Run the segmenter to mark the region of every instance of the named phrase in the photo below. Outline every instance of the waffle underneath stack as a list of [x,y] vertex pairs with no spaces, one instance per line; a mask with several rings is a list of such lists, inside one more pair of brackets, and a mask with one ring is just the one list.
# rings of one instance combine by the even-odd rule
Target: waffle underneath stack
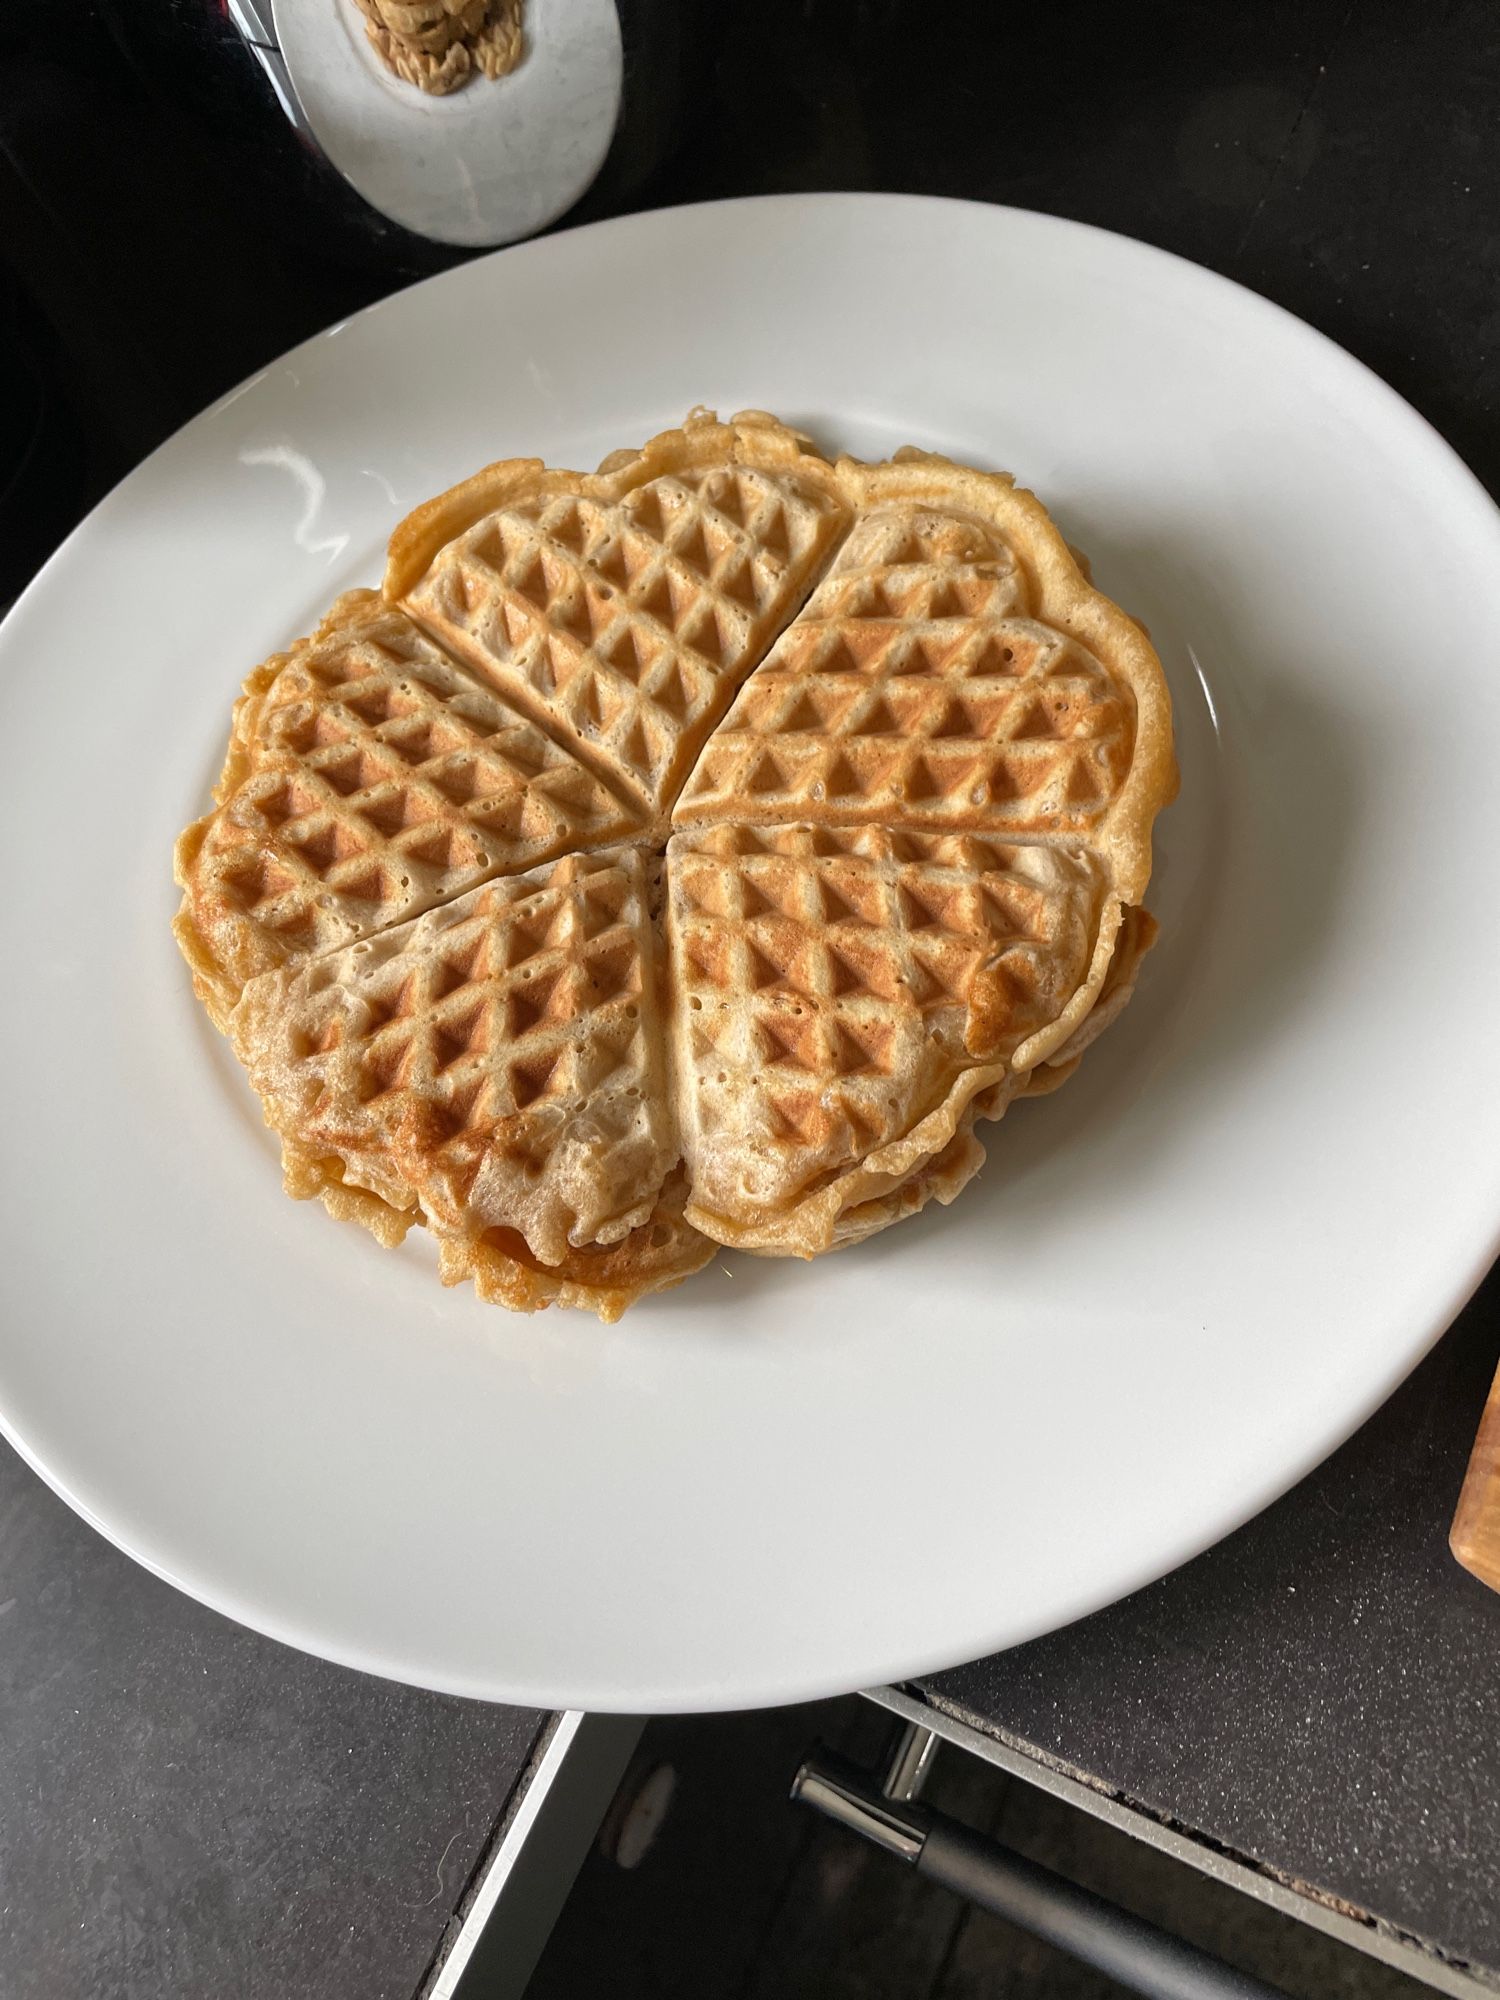
[[282,1143],[286,1186],[393,1244],[420,1223],[437,1238],[441,1277],[515,1309],[580,1304],[606,1318],[701,1268],[720,1246],[804,1258],[846,1246],[961,1190],[984,1160],[975,1125],[1060,1084],[1128,1000],[1156,927],[1144,909],[1154,816],[1176,790],[1169,696],[1145,631],[1093,588],[1039,502],[1008,480],[912,450],[881,466],[827,458],[774,418],[701,413],[586,476],[523,460],[498,463],[419,509],[394,531],[382,590],[349,592],[312,635],[253,671],[237,704],[214,808],[179,839],[177,935],[200,997],[233,1044]]

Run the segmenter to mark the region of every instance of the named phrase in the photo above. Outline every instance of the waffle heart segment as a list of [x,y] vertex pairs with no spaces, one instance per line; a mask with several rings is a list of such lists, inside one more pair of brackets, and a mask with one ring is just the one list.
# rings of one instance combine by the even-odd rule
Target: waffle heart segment
[[581,762],[448,659],[399,611],[370,591],[341,598],[313,638],[254,672],[240,701],[215,811],[186,830],[177,845],[177,877],[185,892],[177,931],[204,1000],[222,1023],[248,977],[378,933],[501,873],[526,869],[563,853],[622,840],[642,830],[641,817]]
[[434,635],[534,719],[572,745],[644,813],[665,816],[709,733],[777,633],[798,609],[849,519],[831,468],[779,424],[739,421],[729,427],[703,421],[664,435],[611,471],[585,476],[518,472],[514,464],[495,468],[423,510],[396,532],[386,586]]
[[770,823],[795,819],[856,826],[894,811],[909,826],[1025,835],[1086,832],[1118,792],[1132,753],[1132,709],[1100,665],[1076,640],[1031,616],[1025,578],[999,538],[957,518],[893,507],[861,520],[810,603],[745,687],[701,760],[676,816],[680,826],[722,820]]
[[251,981],[230,1020],[231,1039],[292,1159],[299,1194],[363,1190],[399,1218],[423,1222],[467,1245],[493,1227],[513,1231],[538,1263],[555,1266],[576,1248],[619,1242],[647,1222],[678,1154],[667,1092],[648,856],[626,849],[568,858],[526,875],[499,879],[376,938]]
[[679,799],[673,822],[679,829],[718,823],[858,825],[881,821],[906,827],[1087,843],[1112,866],[1123,901],[1138,903],[1150,874],[1150,821],[1175,788],[1169,703],[1156,656],[1140,627],[1091,587],[1043,508],[1009,481],[915,454],[881,467],[840,464],[857,519],[804,611],[786,628],[710,740]]
[[707,1234],[744,1248],[811,1255],[833,1246],[844,1212],[897,1190],[950,1145],[975,1094],[1023,1075],[1063,1043],[1087,1012],[1107,970],[1120,915],[1103,870],[1086,850],[867,828],[800,827],[722,828],[675,836],[668,850],[669,940],[679,1114],[692,1191],[687,1218]]

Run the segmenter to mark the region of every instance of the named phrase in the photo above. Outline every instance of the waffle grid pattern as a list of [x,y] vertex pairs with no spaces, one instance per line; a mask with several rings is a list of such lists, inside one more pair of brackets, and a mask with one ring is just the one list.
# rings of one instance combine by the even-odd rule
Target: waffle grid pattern
[[723,467],[695,477],[661,477],[608,504],[572,495],[496,511],[462,537],[409,599],[414,611],[452,644],[469,643],[468,657],[510,697],[579,745],[646,810],[668,810],[683,770],[767,640],[796,609],[838,525],[838,510],[826,494],[748,467]]
[[[956,1071],[998,1061],[1052,1021],[1087,972],[1101,897],[1098,871],[1086,856],[963,836],[798,825],[780,828],[725,827],[675,837],[668,851],[672,963],[684,1068],[690,1068],[696,1201],[746,1207],[785,1197],[789,1177],[799,1194],[901,1137],[943,1095]],[[721,1171],[737,1179],[734,1187],[713,1187]]]
[[403,616],[376,603],[339,630],[292,655],[254,711],[253,733],[244,748],[250,772],[204,826],[194,861],[196,900],[204,921],[229,932],[225,955],[246,972],[371,935],[458,894],[500,870],[529,868],[561,853],[628,837],[637,817],[576,759],[453,666]]
[[[1118,907],[1110,824],[1136,756],[1136,688],[1054,622],[1025,533],[1015,544],[964,505],[929,505],[934,475],[870,469],[699,462],[687,432],[660,439],[676,467],[621,490],[503,467],[474,483],[503,502],[456,517],[447,495],[420,516],[441,526],[398,587],[341,601],[316,637],[253,676],[237,714],[219,808],[179,843],[182,946],[284,1140],[288,1185],[394,1241],[418,1218],[438,1234],[442,1277],[521,1310],[561,1300],[615,1318],[633,1299],[700,1269],[717,1242],[815,1255],[955,1194],[982,1160],[974,1119],[995,1116],[1081,1024],[1101,989]],[[981,477],[947,467],[967,496]]]
[[[528,1238],[539,1256],[555,1262],[576,1242],[608,1241],[645,1221],[667,1167],[646,862],[636,850],[566,858],[540,874],[496,880],[398,930],[308,963],[275,991],[275,1031],[263,1038],[254,1007],[241,1036],[254,1079],[305,1150],[367,1159],[418,1194],[430,1218],[465,1238],[516,1215],[531,1217]],[[588,1150],[587,1174],[576,1173],[580,1142]]]
[[1100,664],[1075,640],[1030,616],[1027,584],[1008,549],[975,523],[893,508],[859,521],[801,617],[787,628],[711,740],[677,808],[676,824],[797,820],[854,825],[898,814],[905,825],[1033,835],[1074,835],[1086,832],[1117,796],[1131,761],[1130,711]]

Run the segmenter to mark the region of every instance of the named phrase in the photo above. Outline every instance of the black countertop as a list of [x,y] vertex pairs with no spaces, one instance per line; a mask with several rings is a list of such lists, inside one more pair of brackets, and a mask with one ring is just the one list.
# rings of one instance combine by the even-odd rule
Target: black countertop
[[151,2000],[233,1994],[236,2000],[287,2000],[303,1995],[412,2000],[549,1717],[433,1696],[318,1662],[240,1628],[145,1573],[88,1528],[0,1444],[0,1992],[9,2000]]
[[[937,193],[1031,207],[1116,229],[1208,265],[1286,305],[1376,369],[1440,428],[1493,490],[1500,481],[1500,261],[1499,18],[1485,0],[1253,0],[1222,10],[1178,0],[1068,0],[1044,9],[997,8],[991,0],[766,0],[742,9],[699,0],[620,0],[630,35],[632,123],[607,176],[571,218],[747,193],[846,187]],[[251,123],[245,100],[270,97],[219,10],[198,0],[35,0],[0,23],[0,289],[0,325],[59,408],[50,475],[33,480],[21,533],[38,561],[72,518],[173,428],[298,339],[456,257],[412,240],[365,242],[316,201],[293,142],[274,116]]]
[[[1494,490],[1500,481],[1500,122],[1500,16],[1479,0],[1253,0],[1233,9],[1091,0],[1026,11],[979,0],[766,0],[745,8],[640,3],[630,43],[635,129],[583,213],[804,187],[892,188],[1008,202],[1104,224],[1206,263],[1285,304],[1373,366],[1441,428]],[[89,1534],[0,1447],[0,1987],[19,1995],[406,1995],[416,1990],[453,1904],[531,1749],[540,1718],[396,1690],[287,1652],[187,1603]],[[1347,1449],[1263,1519],[1174,1578],[1063,1634],[930,1682],[930,1698],[1260,1865],[1467,1957],[1500,1967],[1499,1604],[1450,1564],[1442,1540],[1499,1336],[1494,1288],[1409,1386]],[[0,595],[17,590],[74,518],[169,430],[297,339],[451,258],[345,230],[322,239],[286,135],[246,153],[247,66],[222,99],[223,11],[185,0],[145,7],[40,0],[0,22],[0,381],[27,394],[25,447],[0,464]]]
[[1308,1894],[1418,1940],[1448,1961],[1500,1977],[1500,1598],[1456,1565],[1445,1540],[1500,1344],[1500,1273],[1495,1274],[1445,1340],[1388,1404],[1331,1459],[1257,1519],[1172,1576],[1058,1634],[931,1678],[921,1688],[932,1704],[1110,1796]]

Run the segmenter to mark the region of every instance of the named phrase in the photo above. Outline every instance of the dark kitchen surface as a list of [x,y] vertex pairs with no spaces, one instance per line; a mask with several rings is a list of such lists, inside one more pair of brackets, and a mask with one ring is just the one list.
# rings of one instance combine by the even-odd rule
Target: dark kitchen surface
[[[962,0],[931,10],[908,0],[767,0],[745,8],[630,0],[629,175],[616,163],[580,213],[612,212],[611,189],[628,188],[629,208],[804,188],[878,188],[947,194],[1033,207],[1118,229],[1218,269],[1289,307],[1370,364],[1437,424],[1492,487],[1500,480],[1500,442],[1492,420],[1500,374],[1500,154],[1494,135],[1500,80],[1500,18],[1484,0],[1449,0],[1417,10],[1391,0],[1254,0],[1235,8],[1088,0],[1033,10]],[[33,477],[25,523],[79,511],[171,429],[293,342],[456,256],[373,225],[359,232],[319,186],[214,0],[38,0],[0,23],[0,257],[19,296],[0,321],[55,409],[57,461]]]
[[1500,1598],[1457,1566],[1445,1548],[1448,1528],[1500,1345],[1500,1274],[1494,1275],[1444,1342],[1395,1397],[1340,1452],[1257,1520],[1169,1578],[1065,1631],[922,1683],[932,1704],[1108,1794],[1294,1885],[1337,1902],[1500,1978]]
[[0,1446],[0,1993],[8,2000],[197,2000],[201,1998],[409,2000],[416,1992],[548,1717],[432,1696],[310,1659],[230,1623],[140,1570],[58,1501],[7,1447]]
[[[1500,16],[1478,0],[1415,8],[1389,0],[1251,0],[1236,9],[1102,0],[1027,11],[980,0],[767,0],[748,7],[627,6],[633,120],[585,213],[803,187],[893,188],[1016,203],[1115,227],[1216,268],[1281,302],[1366,360],[1438,425],[1494,490],[1500,479],[1500,141]],[[0,1450],[0,1987],[9,1996],[414,1993],[450,1905],[504,1805],[538,1719],[388,1688],[283,1651],[189,1605],[105,1547]],[[933,1698],[1250,1857],[1464,1954],[1500,1965],[1496,1602],[1452,1567],[1442,1537],[1500,1334],[1493,1290],[1401,1399],[1272,1516],[1153,1592],[1017,1654],[938,1678]],[[322,192],[215,0],[37,0],[0,18],[0,601],[15,592],[82,511],[171,429],[298,338],[453,259],[377,226]]]

